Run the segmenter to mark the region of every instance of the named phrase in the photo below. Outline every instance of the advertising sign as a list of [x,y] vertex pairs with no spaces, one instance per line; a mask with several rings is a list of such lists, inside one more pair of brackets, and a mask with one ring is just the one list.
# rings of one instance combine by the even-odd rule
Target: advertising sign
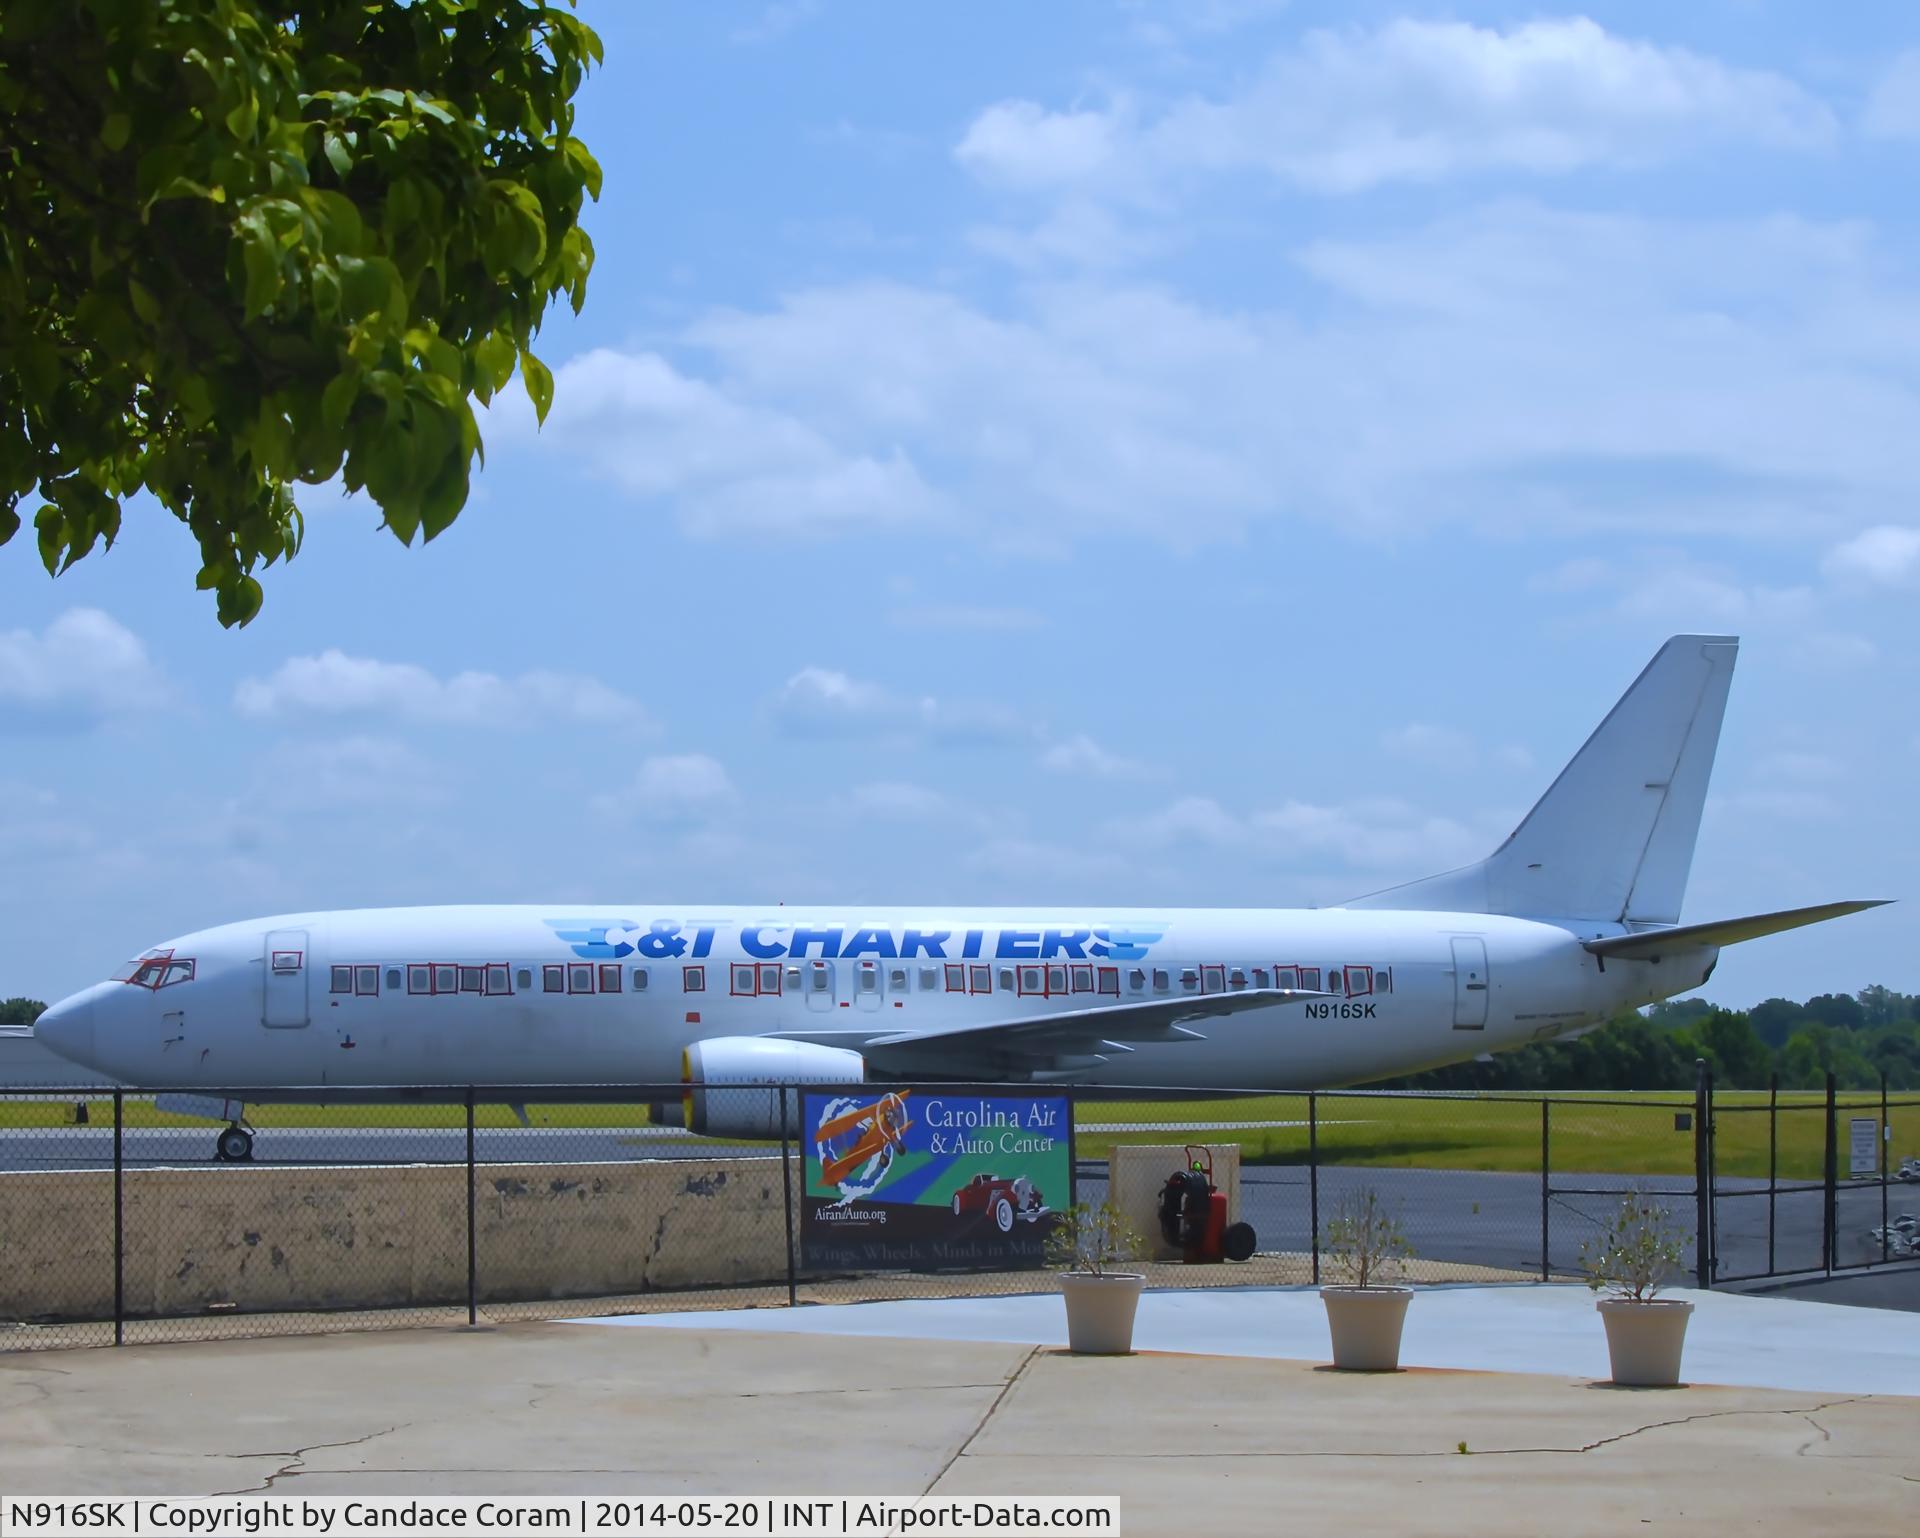
[[1851,1118],[1849,1122],[1850,1142],[1850,1176],[1875,1176],[1879,1170],[1879,1123],[1877,1118]]
[[808,1091],[804,1098],[805,1185],[800,1230],[801,1265],[808,1270],[917,1269],[1016,1269],[1042,1265],[1046,1238],[1073,1199],[1072,1100],[1063,1094],[865,1086]]

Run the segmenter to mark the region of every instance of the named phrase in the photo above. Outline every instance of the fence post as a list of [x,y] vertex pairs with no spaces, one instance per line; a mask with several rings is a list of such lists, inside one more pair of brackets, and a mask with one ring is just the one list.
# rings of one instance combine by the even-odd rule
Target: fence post
[[1317,1097],[1316,1093],[1308,1093],[1310,1219],[1310,1246],[1313,1284],[1317,1286],[1321,1282],[1318,1207]]
[[466,1175],[467,1301],[468,1323],[470,1327],[477,1325],[477,1258],[475,1124],[475,1091],[470,1085],[465,1096],[465,1153]]
[[1694,1148],[1696,1191],[1696,1285],[1703,1290],[1710,1289],[1713,1280],[1712,1231],[1712,1181],[1710,1131],[1712,1089],[1711,1074],[1705,1059],[1697,1059],[1694,1116]]
[[125,1245],[124,1240],[124,1092],[116,1088],[113,1094],[113,1171],[114,1345],[124,1344],[125,1299],[124,1286]]
[[790,1132],[788,1120],[788,1087],[783,1085],[776,1088],[780,1103],[780,1129],[786,1241],[786,1275],[789,1308],[797,1306],[797,1279],[792,1178],[790,1155]]
[[1778,1073],[1770,1074],[1769,1098],[1769,1178],[1767,1274],[1771,1276],[1776,1271],[1775,1237],[1777,1182],[1777,1117]]
[[1835,1267],[1837,1252],[1837,1134],[1836,1076],[1828,1071],[1825,1084],[1825,1124],[1823,1240],[1824,1269],[1830,1276]]
[[1883,1068],[1880,1079],[1879,1176],[1881,1204],[1881,1239],[1884,1263],[1889,1257],[1890,1236],[1887,1185],[1888,1170],[1887,1166],[1890,1141],[1887,1074]]
[[1551,1101],[1543,1096],[1541,1103],[1541,1140],[1540,1144],[1541,1168],[1540,1203],[1541,1229],[1541,1281],[1550,1281],[1550,1115]]

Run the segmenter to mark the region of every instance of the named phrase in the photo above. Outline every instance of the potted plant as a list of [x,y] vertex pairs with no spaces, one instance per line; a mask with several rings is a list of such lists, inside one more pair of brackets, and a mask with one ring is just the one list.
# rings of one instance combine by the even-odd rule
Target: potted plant
[[1581,1257],[1591,1289],[1607,1294],[1596,1303],[1606,1329],[1613,1383],[1634,1386],[1672,1386],[1678,1384],[1686,1329],[1694,1305],[1687,1301],[1657,1298],[1658,1291],[1683,1266],[1685,1235],[1653,1194],[1639,1188],[1629,1191],[1610,1219],[1582,1246]]
[[1134,1322],[1144,1274],[1116,1269],[1139,1256],[1143,1242],[1119,1208],[1110,1201],[1078,1204],[1062,1213],[1046,1240],[1047,1260],[1061,1271],[1060,1280],[1067,1313],[1070,1350],[1078,1354],[1126,1354],[1131,1351]]
[[1340,1198],[1327,1225],[1323,1248],[1335,1274],[1345,1279],[1319,1289],[1327,1311],[1334,1367],[1348,1370],[1397,1371],[1404,1319],[1413,1290],[1397,1281],[1413,1251],[1398,1218],[1371,1187],[1360,1187]]

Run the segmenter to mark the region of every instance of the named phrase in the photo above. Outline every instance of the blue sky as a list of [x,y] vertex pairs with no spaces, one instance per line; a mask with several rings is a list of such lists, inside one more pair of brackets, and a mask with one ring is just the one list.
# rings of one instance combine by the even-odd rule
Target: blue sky
[[[0,554],[0,988],[56,998],[166,934],[274,910],[444,900],[1301,904],[1328,902],[1472,859],[1498,843],[1668,633],[1727,630],[1745,639],[1685,916],[1698,919],[1859,895],[1915,898],[1920,687],[1920,270],[1911,186],[1920,133],[1920,23],[1908,5],[1626,4],[1586,12],[1224,1],[909,6],[793,0],[775,5],[583,5],[608,54],[582,93],[579,127],[607,171],[588,308],[543,333],[559,396],[541,432],[517,395],[489,415],[487,467],[461,520],[430,548],[402,550],[363,502],[307,491],[308,542],[245,632],[219,630],[181,526],[136,504],[117,549],[49,582],[21,539]],[[1729,950],[1708,994],[1730,1004],[1881,983],[1920,990],[1920,905]]]

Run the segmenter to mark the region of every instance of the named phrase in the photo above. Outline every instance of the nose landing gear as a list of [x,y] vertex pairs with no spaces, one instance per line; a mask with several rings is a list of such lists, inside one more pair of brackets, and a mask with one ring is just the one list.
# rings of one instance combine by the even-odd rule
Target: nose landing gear
[[229,1126],[217,1136],[214,1158],[219,1162],[251,1162],[253,1155],[254,1132],[250,1129],[236,1123]]

